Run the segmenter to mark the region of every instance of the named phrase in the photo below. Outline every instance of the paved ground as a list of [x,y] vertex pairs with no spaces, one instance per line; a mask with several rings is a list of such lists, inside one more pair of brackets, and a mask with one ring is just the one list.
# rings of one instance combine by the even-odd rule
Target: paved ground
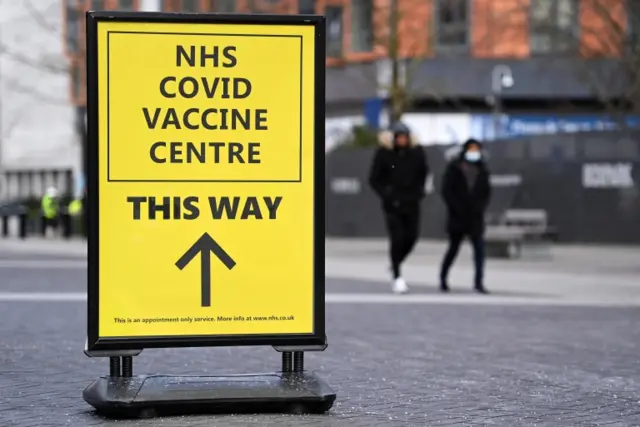
[[[107,370],[105,361],[86,358],[83,353],[86,309],[82,300],[85,284],[84,258],[79,244],[37,243],[27,246],[0,241],[0,426],[117,426],[406,426],[475,425],[522,426],[640,426],[640,311],[634,298],[640,285],[623,267],[631,264],[639,249],[623,250],[608,263],[617,267],[611,272],[581,267],[577,260],[572,265],[570,248],[554,261],[521,261],[516,264],[492,263],[493,286],[500,294],[486,297],[467,293],[467,257],[462,254],[456,282],[460,291],[448,296],[436,295],[429,269],[438,257],[438,244],[423,243],[413,259],[414,294],[399,298],[387,293],[383,246],[378,242],[328,242],[327,323],[330,346],[324,354],[309,354],[306,367],[317,371],[338,393],[338,401],[329,414],[322,416],[245,416],[191,417],[115,422],[96,417],[80,396],[84,387]],[[137,373],[217,374],[270,371],[279,368],[279,357],[272,349],[222,349],[146,350],[135,360]],[[583,299],[568,298],[564,283],[535,282],[546,277],[564,278],[583,293]],[[589,292],[598,292],[592,281],[607,277],[611,280],[601,284],[612,296],[602,304]],[[616,248],[583,250],[582,257],[590,264],[593,250],[608,258]],[[508,287],[510,274],[521,279]],[[590,272],[581,278],[578,270]]]
[[[489,303],[535,305],[547,305],[554,304],[591,306],[640,305],[640,247],[598,246],[555,246],[548,257],[532,257],[520,260],[501,260],[491,259],[487,261],[486,286],[495,293],[493,297],[482,300]],[[328,277],[356,279],[368,281],[380,280],[388,275],[387,242],[378,239],[360,240],[341,240],[329,239],[326,245],[326,273]],[[405,276],[416,292],[433,293],[437,286],[438,268],[445,246],[443,242],[422,241],[410,258],[404,270]],[[466,290],[471,286],[473,274],[471,262],[472,257],[469,245],[464,245],[451,273],[451,284],[454,290]],[[477,298],[469,298],[453,295],[449,298],[436,295],[422,299],[440,303],[447,302],[477,304]]]

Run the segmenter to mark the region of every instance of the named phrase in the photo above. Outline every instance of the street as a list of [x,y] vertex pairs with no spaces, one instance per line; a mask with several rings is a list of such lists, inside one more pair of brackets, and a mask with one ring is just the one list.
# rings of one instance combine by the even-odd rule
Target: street
[[[337,402],[328,414],[309,416],[272,415],[179,417],[154,420],[111,421],[96,416],[82,398],[82,390],[99,376],[108,373],[108,360],[87,358],[83,353],[86,330],[86,253],[81,242],[0,242],[0,426],[212,426],[442,426],[446,425],[551,426],[640,426],[640,305],[639,256],[637,248],[558,248],[551,260],[488,261],[486,286],[495,293],[486,297],[470,292],[470,256],[467,249],[460,254],[451,282],[454,292],[443,296],[436,292],[435,274],[443,246],[439,243],[422,242],[406,268],[411,294],[400,296],[389,293],[384,241],[327,241],[327,329],[329,348],[322,354],[307,353],[305,368],[316,371],[337,391]],[[134,374],[210,375],[277,371],[280,367],[280,355],[270,348],[147,349],[134,359]]]

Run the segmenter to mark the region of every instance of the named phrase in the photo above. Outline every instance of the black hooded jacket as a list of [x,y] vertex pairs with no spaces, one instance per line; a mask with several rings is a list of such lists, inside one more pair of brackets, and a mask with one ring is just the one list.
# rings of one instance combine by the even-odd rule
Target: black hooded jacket
[[381,146],[376,151],[370,171],[369,183],[381,199],[385,210],[401,210],[417,206],[425,194],[425,185],[429,170],[426,156],[421,146],[414,146],[410,139],[409,145],[401,148],[394,145],[395,137],[391,141],[381,140]]
[[[483,234],[485,223],[484,216],[491,197],[491,189],[488,168],[482,160],[471,164],[464,159],[464,155],[471,142],[480,145],[477,141],[471,140],[464,144],[461,154],[449,163],[444,174],[441,193],[447,208],[448,215],[447,222],[447,232],[474,235]],[[464,169],[468,168],[471,173],[475,173],[474,183],[471,188]]]

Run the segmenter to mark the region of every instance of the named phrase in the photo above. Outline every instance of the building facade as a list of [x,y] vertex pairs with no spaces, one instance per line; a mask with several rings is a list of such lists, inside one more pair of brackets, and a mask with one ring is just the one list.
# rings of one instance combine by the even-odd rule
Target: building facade
[[[63,24],[59,0],[43,0],[28,6],[26,2],[8,1],[0,2],[0,169],[73,168],[76,164],[74,156],[79,153],[73,122],[74,111],[69,101],[67,63],[64,56],[61,38]],[[0,193],[5,191],[0,181]]]
[[608,111],[607,105],[627,97],[627,88],[634,86],[628,67],[629,48],[635,38],[634,23],[640,11],[640,3],[629,0],[114,0],[64,0],[66,52],[71,65],[70,96],[82,117],[85,103],[83,11],[90,9],[153,10],[157,11],[324,14],[327,19],[327,147],[334,146],[353,125],[366,122],[365,105],[374,100],[386,100],[389,91],[392,65],[397,63],[411,101],[405,116],[423,144],[458,142],[472,136],[488,139],[588,127],[599,129],[615,121],[602,116]]

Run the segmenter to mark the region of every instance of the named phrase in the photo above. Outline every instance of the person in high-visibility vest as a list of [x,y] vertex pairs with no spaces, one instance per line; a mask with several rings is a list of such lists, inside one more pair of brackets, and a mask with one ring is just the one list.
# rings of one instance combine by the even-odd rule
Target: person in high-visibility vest
[[69,230],[69,235],[76,233],[81,233],[83,229],[82,219],[83,217],[83,206],[82,199],[78,198],[74,198],[69,204],[67,208],[68,215],[70,220],[68,224]]
[[75,216],[79,215],[82,211],[82,200],[78,199],[73,199],[70,203],[68,207],[68,211],[71,216]]
[[59,210],[57,195],[57,190],[53,187],[48,187],[42,199],[41,206],[43,216],[44,224],[44,230],[45,236],[47,235],[49,228],[53,228],[53,233],[55,233],[57,226]]

